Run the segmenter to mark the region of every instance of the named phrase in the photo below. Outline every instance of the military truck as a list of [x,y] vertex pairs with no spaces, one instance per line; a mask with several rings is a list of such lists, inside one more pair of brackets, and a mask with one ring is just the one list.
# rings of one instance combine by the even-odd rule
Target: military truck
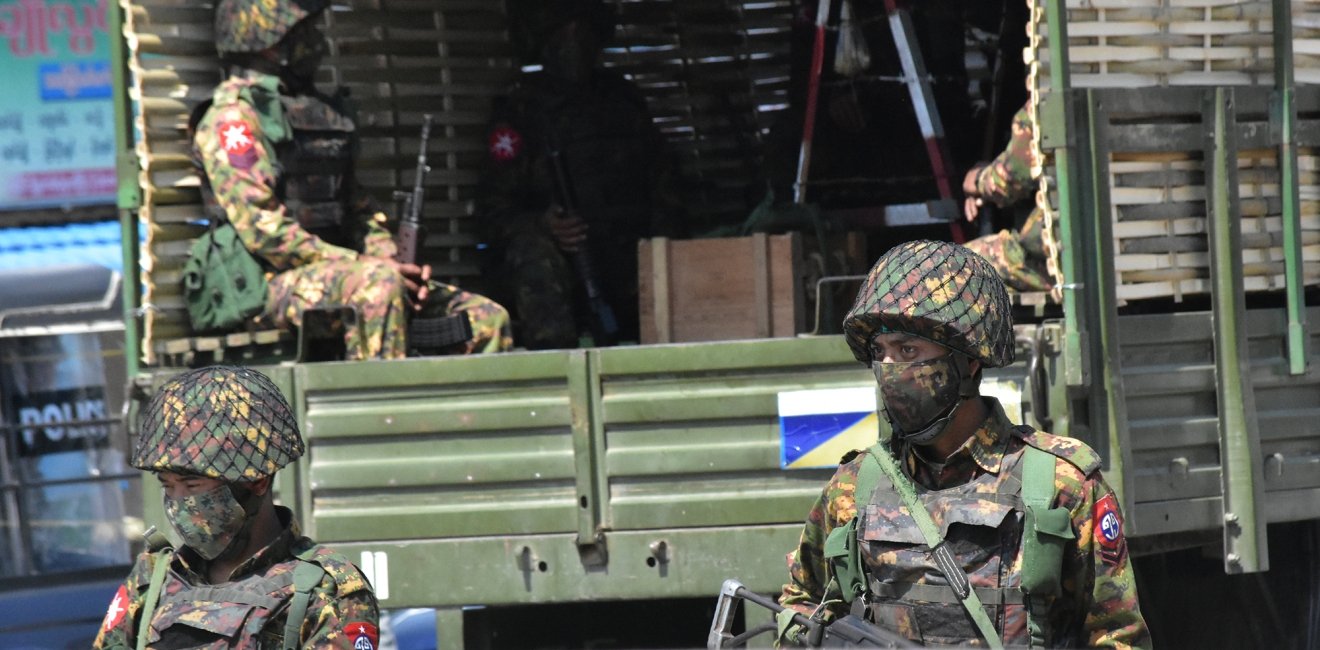
[[[187,115],[218,79],[208,4],[175,0],[123,0],[111,14],[125,37],[115,69],[119,102],[120,208],[126,234],[145,229],[145,244],[127,235],[124,267],[143,270],[124,290],[131,421],[152,390],[183,367],[219,362],[259,365],[289,394],[308,442],[308,455],[280,475],[279,494],[313,536],[360,560],[385,608],[434,608],[437,641],[442,647],[693,646],[702,644],[721,582],[732,576],[762,594],[779,590],[806,511],[832,470],[786,468],[779,404],[783,393],[874,388],[838,335],[802,333],[794,337],[365,362],[310,361],[295,333],[247,329],[220,337],[190,333],[178,285],[189,244],[204,228],[186,132]],[[1320,164],[1320,16],[1313,1],[1038,0],[1031,3],[1026,54],[1044,165],[1038,203],[1051,214],[1047,231],[1057,294],[1019,295],[1018,362],[988,378],[1023,421],[1091,443],[1122,500],[1148,619],[1160,644],[1315,646],[1320,640],[1320,529],[1320,296]],[[422,113],[434,114],[424,253],[442,277],[479,282],[473,191],[485,151],[485,112],[515,71],[503,4],[478,0],[357,0],[335,4],[323,19],[333,47],[324,81],[351,87],[363,137],[362,180],[381,197],[409,184]],[[605,58],[638,81],[712,213],[736,213],[749,169],[742,157],[785,97],[786,33],[798,7],[788,0],[761,2],[615,2],[623,28]],[[147,494],[144,518],[160,522],[159,499]]]

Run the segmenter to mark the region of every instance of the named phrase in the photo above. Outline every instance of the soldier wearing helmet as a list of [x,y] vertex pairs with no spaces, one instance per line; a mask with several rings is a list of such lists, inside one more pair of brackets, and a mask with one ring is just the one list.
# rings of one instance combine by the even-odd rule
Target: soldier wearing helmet
[[[788,555],[789,577],[779,601],[792,610],[831,618],[852,613],[925,645],[1031,645],[1035,647],[1149,647],[1150,638],[1140,610],[1116,496],[1102,476],[1099,456],[1083,443],[1014,424],[996,399],[978,394],[984,368],[1006,366],[1014,359],[1014,338],[1007,292],[993,266],[964,247],[941,242],[919,241],[899,245],[882,256],[871,271],[842,327],[855,357],[873,370],[892,437],[867,450],[848,454],[810,511],[798,547]],[[917,509],[929,513],[930,526],[922,522]],[[788,629],[784,638],[793,641],[800,630]]]
[[[227,75],[209,100],[193,111],[193,159],[203,181],[202,194],[212,220],[232,223],[243,243],[268,272],[269,286],[264,310],[258,317],[262,323],[283,329],[301,327],[304,310],[312,307],[350,305],[357,308],[357,318],[343,325],[346,354],[349,359],[397,358],[416,353],[434,354],[502,351],[511,347],[507,311],[489,299],[432,279],[430,266],[396,262],[396,246],[387,227],[388,218],[358,186],[353,172],[357,146],[356,127],[344,92],[320,93],[313,80],[329,44],[316,25],[327,4],[324,0],[220,0],[215,13],[216,41]],[[409,328],[436,343],[431,349],[409,348]],[[470,324],[471,337],[446,335],[464,330]]]
[[599,64],[599,57],[615,26],[609,7],[599,0],[510,0],[511,32],[524,61],[540,69],[525,71],[506,96],[497,98],[488,132],[488,161],[478,193],[492,271],[517,322],[516,338],[530,349],[577,348],[580,333],[590,324],[585,287],[575,264],[590,258],[600,294],[617,321],[617,341],[638,340],[636,243],[640,238],[677,234],[683,210],[673,195],[663,142],[634,83]]
[[304,454],[304,444],[289,404],[268,377],[251,369],[216,366],[185,372],[164,384],[143,411],[132,455],[133,466],[154,473],[162,488],[164,514],[181,545],[172,549],[162,535],[148,533],[148,547],[111,601],[94,646],[99,649],[145,647],[174,648],[373,648],[377,646],[378,604],[363,573],[345,558],[303,536],[289,509],[274,504],[272,492],[275,473]]

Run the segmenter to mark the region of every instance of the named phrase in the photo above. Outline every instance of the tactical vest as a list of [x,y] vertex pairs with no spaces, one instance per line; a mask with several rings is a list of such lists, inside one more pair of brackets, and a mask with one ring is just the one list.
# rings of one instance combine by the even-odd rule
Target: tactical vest
[[319,97],[310,95],[281,96],[284,114],[292,130],[292,139],[276,145],[281,172],[276,192],[283,200],[290,216],[296,218],[303,228],[332,244],[357,249],[349,224],[355,124],[339,107]]
[[[864,597],[869,616],[875,623],[928,645],[956,645],[981,636],[947,585],[944,575],[931,563],[930,552],[915,522],[902,506],[901,498],[888,481],[881,481],[864,509],[859,510],[858,537],[868,572],[868,592]],[[1003,634],[1005,627],[1025,629],[1025,610],[1018,586],[1020,578],[1013,566],[1020,548],[1022,512],[1021,493],[1021,453],[1005,457],[1003,469],[998,475],[987,473],[965,484],[943,490],[927,490],[916,484],[917,493],[939,527],[958,564],[966,571],[992,621]]]

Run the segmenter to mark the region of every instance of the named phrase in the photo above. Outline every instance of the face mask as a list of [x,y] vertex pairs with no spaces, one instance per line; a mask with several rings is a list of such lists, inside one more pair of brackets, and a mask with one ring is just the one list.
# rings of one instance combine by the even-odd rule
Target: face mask
[[960,388],[964,382],[963,373],[954,359],[954,353],[926,361],[904,363],[872,363],[873,371],[879,385],[885,413],[897,438],[905,442],[920,445],[929,445],[943,432],[960,400]]
[[172,526],[186,545],[208,560],[214,560],[230,547],[243,529],[247,520],[247,515],[242,505],[235,497],[229,485],[223,484],[206,493],[179,498],[164,497],[165,513]]

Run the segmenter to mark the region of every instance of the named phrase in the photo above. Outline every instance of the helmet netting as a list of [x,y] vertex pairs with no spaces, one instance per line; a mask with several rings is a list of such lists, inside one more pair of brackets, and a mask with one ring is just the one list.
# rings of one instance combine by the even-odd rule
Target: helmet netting
[[916,241],[896,246],[879,259],[871,271],[844,323],[845,334],[856,358],[865,363],[871,362],[870,342],[877,333],[904,332],[936,342],[993,367],[1008,365],[1014,358],[1014,344],[1010,303],[1002,279],[986,260],[964,247],[944,242]]
[[274,383],[262,373],[246,368],[215,366],[190,371],[170,380],[154,396],[140,418],[140,437],[134,450],[132,464],[139,469],[197,474],[232,482],[257,480],[271,475],[303,454],[304,446],[290,406]]

